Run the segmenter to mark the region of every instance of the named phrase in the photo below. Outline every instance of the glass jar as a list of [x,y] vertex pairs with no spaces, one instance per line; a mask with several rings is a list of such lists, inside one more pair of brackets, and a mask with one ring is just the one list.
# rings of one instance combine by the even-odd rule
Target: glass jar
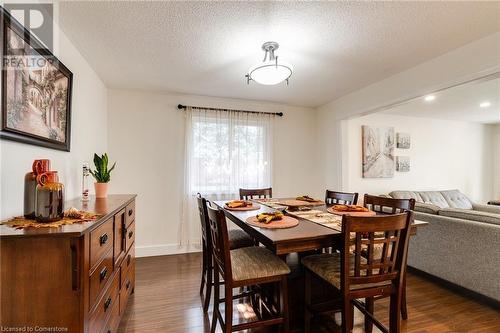
[[35,212],[35,217],[38,222],[52,222],[60,220],[63,218],[64,208],[64,185],[59,182],[57,171],[48,171],[38,175],[37,178],[36,197]]
[[46,172],[50,170],[50,160],[46,159],[38,159],[34,161],[32,167],[32,172],[28,172],[25,176],[24,183],[24,217],[28,219],[35,219],[35,209],[36,191],[37,181],[36,179],[37,175]]

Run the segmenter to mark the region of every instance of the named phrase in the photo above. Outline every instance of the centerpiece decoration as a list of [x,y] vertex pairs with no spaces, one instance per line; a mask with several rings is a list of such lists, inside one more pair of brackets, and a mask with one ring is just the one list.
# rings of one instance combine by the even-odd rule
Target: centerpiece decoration
[[116,161],[109,170],[108,167],[109,159],[107,153],[105,153],[101,156],[96,155],[98,154],[94,154],[94,160],[95,170],[90,170],[90,172],[96,181],[94,185],[95,185],[95,190],[96,198],[107,198],[108,184],[110,180],[110,175],[116,165]]

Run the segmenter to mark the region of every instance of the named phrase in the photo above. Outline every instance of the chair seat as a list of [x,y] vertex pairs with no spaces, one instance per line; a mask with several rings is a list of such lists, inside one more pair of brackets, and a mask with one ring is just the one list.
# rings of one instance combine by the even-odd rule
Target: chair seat
[[246,232],[241,229],[230,229],[232,230],[228,230],[228,236],[231,250],[240,248],[245,247],[253,246],[254,245],[254,241],[253,240]]
[[[320,277],[340,290],[341,286],[341,255],[338,253],[333,253],[331,254],[321,254],[308,256],[302,259],[302,264],[308,269]],[[385,282],[351,285],[351,290],[355,290],[367,288],[383,286],[392,283],[389,281],[383,281]],[[354,255],[349,256],[350,275],[353,275],[354,263]],[[362,263],[366,263],[365,259],[361,257]]]
[[286,263],[284,262],[270,251],[262,247],[253,246],[232,250],[230,251],[231,259],[231,265],[233,280],[238,281],[263,278],[286,275],[290,273],[290,270]]

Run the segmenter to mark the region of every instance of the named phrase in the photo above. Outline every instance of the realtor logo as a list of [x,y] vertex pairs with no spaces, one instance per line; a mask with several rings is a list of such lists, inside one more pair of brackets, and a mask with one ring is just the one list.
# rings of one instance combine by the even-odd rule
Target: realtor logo
[[42,42],[46,48],[53,52],[53,4],[47,3],[5,3],[3,6],[10,14]]

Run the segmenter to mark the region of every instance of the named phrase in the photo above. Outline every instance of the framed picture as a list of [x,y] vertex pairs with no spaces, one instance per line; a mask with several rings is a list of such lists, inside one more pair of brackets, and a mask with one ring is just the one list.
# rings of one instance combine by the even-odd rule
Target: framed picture
[[394,161],[394,148],[395,144],[394,139],[394,127],[380,127],[362,126],[362,172],[363,178],[390,178],[394,176],[394,170],[395,166]]
[[396,171],[401,172],[409,172],[410,170],[410,157],[406,156],[397,156],[396,159]]
[[71,127],[72,72],[65,66],[29,31],[13,18],[5,9],[1,8],[1,22],[2,30],[1,34],[2,56],[2,104],[0,137],[4,139],[66,151],[70,151]]
[[397,133],[397,141],[396,139],[397,145],[396,143],[397,148],[404,149],[409,149],[411,144],[411,141],[410,134],[406,133]]

